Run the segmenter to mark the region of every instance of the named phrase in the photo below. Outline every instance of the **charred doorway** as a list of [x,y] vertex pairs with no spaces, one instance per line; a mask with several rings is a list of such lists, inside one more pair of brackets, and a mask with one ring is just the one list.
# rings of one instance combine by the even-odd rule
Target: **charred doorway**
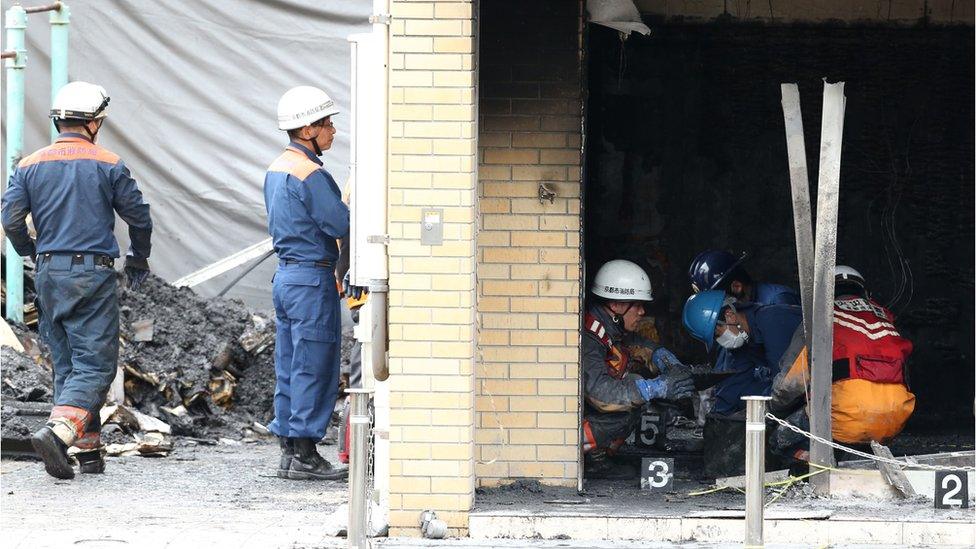
[[680,329],[680,311],[690,291],[686,272],[690,260],[702,249],[717,248],[750,252],[747,268],[755,279],[798,286],[780,83],[799,82],[810,171],[816,177],[823,79],[846,82],[847,100],[839,214],[838,262],[853,265],[866,276],[873,295],[896,313],[900,330],[915,343],[909,372],[918,407],[903,436],[919,453],[972,446],[974,367],[974,74],[973,27],[912,27],[829,25],[772,25],[720,22],[705,24],[652,24],[653,35],[622,40],[615,30],[591,25],[587,37],[587,111],[584,245],[588,280],[610,258],[637,260],[651,274],[657,300],[652,309],[662,341],[688,362],[705,361],[704,349]]

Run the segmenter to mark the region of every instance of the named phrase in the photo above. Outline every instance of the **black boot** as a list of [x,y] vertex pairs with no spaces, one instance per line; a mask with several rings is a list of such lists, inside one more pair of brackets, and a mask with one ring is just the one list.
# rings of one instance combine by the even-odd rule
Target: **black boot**
[[34,449],[44,462],[46,472],[53,477],[61,479],[72,479],[75,475],[67,456],[67,446],[54,432],[49,426],[45,426],[33,434],[31,438],[31,443]]
[[295,480],[335,480],[345,478],[347,474],[347,468],[337,469],[317,452],[315,445],[317,440],[308,438],[294,438],[295,454],[288,471],[288,478]]
[[105,472],[105,462],[101,448],[79,452],[74,456],[78,460],[80,472],[84,474],[100,474]]
[[279,437],[281,451],[281,455],[278,469],[276,473],[277,477],[282,478],[288,478],[288,474],[292,460],[295,454],[294,439],[286,437]]

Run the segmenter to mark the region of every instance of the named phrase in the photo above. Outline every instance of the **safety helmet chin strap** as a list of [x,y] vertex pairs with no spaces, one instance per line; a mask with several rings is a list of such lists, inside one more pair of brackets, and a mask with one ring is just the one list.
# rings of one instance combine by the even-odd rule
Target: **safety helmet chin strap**
[[610,308],[608,303],[608,309],[610,313],[610,317],[611,321],[623,328],[623,316],[625,316],[634,305],[634,302],[628,302],[627,308],[621,313],[615,313],[612,308]]
[[[84,126],[85,133],[89,136],[90,140],[94,143],[97,134],[100,129],[101,124],[100,124],[97,119],[90,121],[86,122]],[[96,128],[93,133],[89,128],[89,124],[92,122],[96,122]]]
[[[85,124],[85,130],[93,143],[98,132],[100,130],[101,124],[99,116],[107,107],[110,101],[110,97],[104,96],[102,101],[92,114],[92,119]],[[96,122],[96,128],[94,132],[90,131],[88,128],[88,122]]]
[[323,131],[321,126],[315,126],[314,124],[310,127],[318,127],[320,128],[318,133],[310,139],[314,151],[317,156],[321,156],[322,152],[321,148],[317,142],[317,138],[321,133]]

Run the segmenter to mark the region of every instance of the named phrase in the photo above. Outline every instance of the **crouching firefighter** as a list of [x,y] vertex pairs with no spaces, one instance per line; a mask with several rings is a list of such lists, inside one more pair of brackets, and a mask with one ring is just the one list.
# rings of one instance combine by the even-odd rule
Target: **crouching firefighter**
[[[838,265],[835,269],[835,297],[833,319],[833,373],[831,391],[832,436],[835,441],[846,444],[886,443],[900,432],[914,411],[915,397],[907,385],[907,361],[913,349],[912,342],[901,335],[894,324],[894,315],[870,297],[862,274],[848,266]],[[772,412],[804,430],[810,430],[804,389],[809,381],[809,361],[802,328],[798,328],[791,344],[780,363],[780,371],[774,380],[770,404]],[[779,454],[797,461],[809,461],[808,441],[800,435],[778,425],[770,436],[771,448]]]
[[781,359],[803,318],[800,306],[782,304],[762,305],[752,302],[743,302],[721,290],[707,290],[692,295],[685,303],[682,314],[683,327],[694,338],[704,343],[707,351],[711,352],[716,346],[721,347],[714,369],[718,381],[712,391],[712,411],[706,415],[704,429],[704,474],[715,477],[740,475],[744,472],[745,436],[743,426],[745,419],[745,403],[742,396],[768,396]]
[[[152,226],[150,209],[121,158],[96,144],[98,132],[106,116],[109,97],[103,87],[78,80],[63,86],[55,96],[50,116],[60,133],[53,144],[25,157],[14,170],[2,200],[2,224],[17,253],[35,259],[37,303],[40,335],[51,351],[54,373],[54,406],[46,426],[34,433],[30,442],[44,462],[47,473],[62,480],[75,477],[66,452],[70,446],[78,447],[77,459],[81,473],[103,473],[105,468],[100,433],[100,411],[117,371],[119,336],[118,280],[113,261],[121,254],[113,232],[116,212],[129,226],[130,247],[124,264],[129,288],[134,290],[147,278]],[[25,219],[30,213],[37,231],[36,243],[30,239]]]
[[346,237],[349,231],[349,209],[342,201],[340,191],[332,176],[325,169],[319,155],[331,147],[336,131],[330,117],[339,113],[333,100],[322,90],[308,85],[289,89],[278,102],[278,127],[288,133],[290,142],[283,153],[270,165],[265,178],[264,191],[269,230],[279,262],[273,281],[273,297],[277,326],[275,356],[276,385],[274,399],[274,418],[268,429],[280,438],[282,453],[277,473],[280,478],[326,480],[344,478],[347,471],[333,466],[316,451],[316,444],[325,435],[337,398],[340,363],[341,320],[334,268],[339,252],[336,241]]
[[637,472],[608,458],[636,428],[645,405],[653,399],[676,400],[693,396],[694,383],[689,372],[669,350],[642,339],[640,345],[650,346],[651,365],[631,356],[626,346],[636,337],[634,330],[645,313],[644,304],[653,300],[649,277],[638,265],[626,260],[613,260],[603,265],[596,274],[591,290],[592,296],[584,319],[583,368],[585,403],[582,429],[585,475],[589,478],[634,478]]

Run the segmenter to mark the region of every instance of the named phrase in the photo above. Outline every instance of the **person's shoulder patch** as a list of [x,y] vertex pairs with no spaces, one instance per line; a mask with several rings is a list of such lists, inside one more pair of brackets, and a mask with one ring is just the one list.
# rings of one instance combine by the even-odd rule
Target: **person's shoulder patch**
[[286,149],[268,168],[268,172],[277,172],[286,173],[302,181],[304,181],[311,174],[318,170],[319,166],[302,153],[291,149]]

